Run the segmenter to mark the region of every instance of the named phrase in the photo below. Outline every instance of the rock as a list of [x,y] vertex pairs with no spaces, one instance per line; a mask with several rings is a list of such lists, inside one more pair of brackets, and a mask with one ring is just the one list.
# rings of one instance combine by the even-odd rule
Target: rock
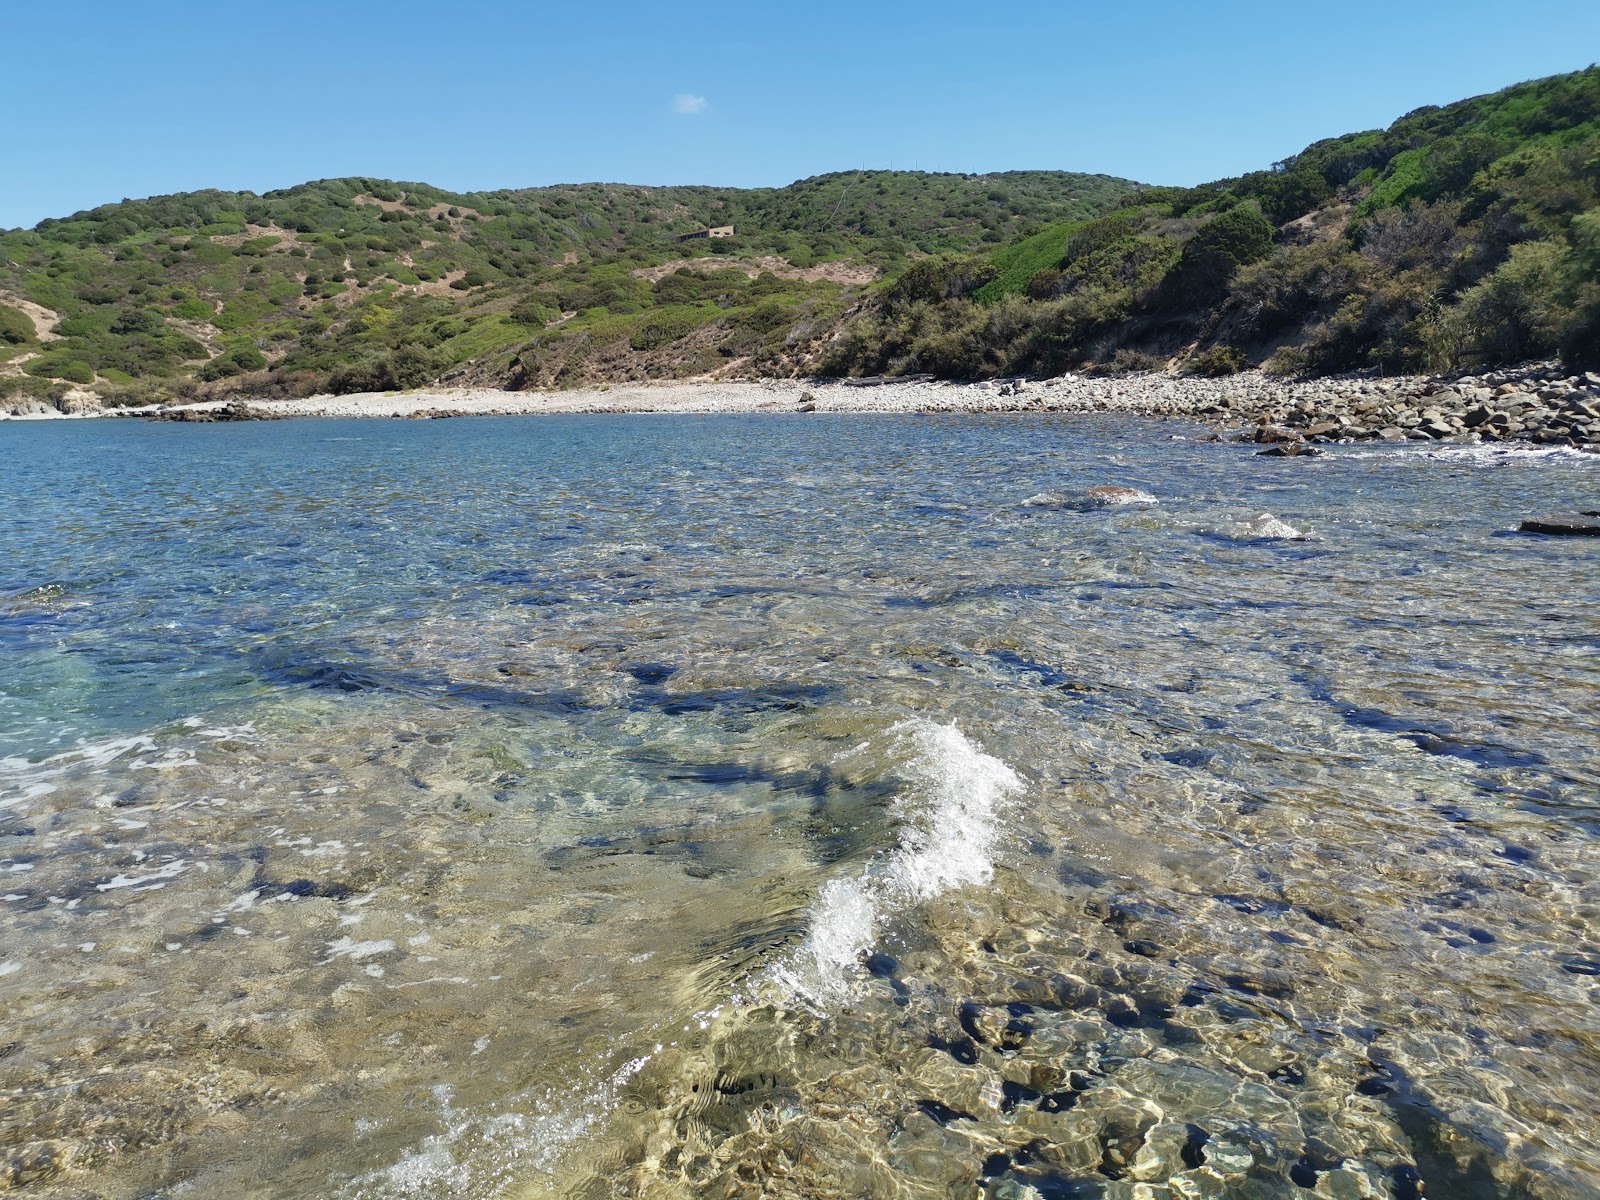
[[1022,502],[1022,507],[1076,511],[1090,511],[1111,507],[1130,505],[1152,505],[1158,503],[1157,498],[1143,490],[1106,485],[1100,485],[1081,492],[1061,493],[1041,493],[1030,497]]
[[1434,418],[1426,421],[1417,427],[1419,431],[1436,440],[1448,437],[1457,432],[1449,423],[1439,418]]
[[1279,444],[1257,452],[1257,456],[1278,457],[1313,457],[1321,455],[1323,452],[1300,441]]
[[279,419],[278,415],[247,404],[241,401],[233,401],[220,407],[211,409],[181,408],[170,408],[157,411],[149,419],[156,421],[187,423],[206,423],[269,420]]
[[1465,425],[1469,428],[1476,428],[1491,421],[1496,414],[1484,404],[1480,404],[1466,411],[1463,420]]
[[1156,497],[1139,489],[1110,485],[1098,485],[1088,489],[1085,495],[1094,501],[1098,506],[1113,506],[1133,504],[1138,505],[1152,505],[1158,503]]
[[1255,429],[1254,440],[1258,443],[1278,443],[1298,441],[1301,436],[1299,432],[1279,425],[1269,424],[1264,424]]
[[6,400],[3,411],[3,415],[18,416],[28,416],[46,413],[54,411],[52,406],[35,397],[21,396]]
[[1263,511],[1248,520],[1237,524],[1234,531],[1235,536],[1244,540],[1305,540],[1305,534],[1288,523],[1268,512]]
[[1556,514],[1525,520],[1519,525],[1519,531],[1555,535],[1583,535],[1600,536],[1600,510],[1588,510],[1583,512]]
[[1323,436],[1334,433],[1341,429],[1341,425],[1337,421],[1325,420],[1311,424],[1305,431],[1305,437]]
[[1377,436],[1382,440],[1394,442],[1405,440],[1405,434],[1400,428],[1391,425],[1378,430]]
[[101,406],[95,393],[75,390],[67,393],[57,404],[57,409],[65,415],[78,415],[99,411]]

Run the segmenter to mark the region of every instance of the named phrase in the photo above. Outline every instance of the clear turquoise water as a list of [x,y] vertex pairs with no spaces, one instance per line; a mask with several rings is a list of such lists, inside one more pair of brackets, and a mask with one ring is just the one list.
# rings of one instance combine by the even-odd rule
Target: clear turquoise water
[[[1584,1196],[1600,1194],[1600,897],[1593,840],[1600,814],[1600,547],[1508,533],[1528,514],[1594,505],[1600,460],[1571,453],[1336,449],[1320,460],[1267,462],[1182,425],[1120,418],[769,417],[290,422],[204,427],[87,422],[0,425],[0,1013],[0,1136],[14,1185],[39,1196],[928,1195],[1079,1196]],[[1089,512],[1026,500],[1106,483],[1144,488],[1161,503]],[[1307,537],[1263,539],[1267,511]]]

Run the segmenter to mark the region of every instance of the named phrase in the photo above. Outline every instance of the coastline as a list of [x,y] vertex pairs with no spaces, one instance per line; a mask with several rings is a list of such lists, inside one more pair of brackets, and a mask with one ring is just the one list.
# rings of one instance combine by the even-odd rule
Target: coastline
[[1217,399],[1216,382],[1148,375],[1109,379],[1067,375],[1051,379],[969,382],[887,379],[880,383],[779,379],[752,381],[656,381],[555,391],[507,391],[489,388],[431,387],[402,392],[376,392],[266,400],[234,398],[136,408],[18,414],[9,419],[74,419],[84,417],[158,417],[183,420],[182,414],[220,414],[243,407],[251,416],[263,418],[306,417],[420,419],[449,417],[557,414],[733,414],[821,412],[844,413],[906,413],[1123,412],[1189,417]]
[[484,388],[435,388],[286,399],[230,397],[186,404],[0,415],[0,419],[24,420],[123,417],[201,423],[307,417],[417,419],[460,417],[595,414],[1066,414],[1115,413],[1188,419],[1217,426],[1234,439],[1291,447],[1308,443],[1369,440],[1466,442],[1511,441],[1600,448],[1600,374],[1569,375],[1553,362],[1536,362],[1475,376],[1328,377],[1289,381],[1254,371],[1215,379],[1154,374],[961,382],[893,377],[865,380],[668,381],[594,387],[564,391],[506,391]]

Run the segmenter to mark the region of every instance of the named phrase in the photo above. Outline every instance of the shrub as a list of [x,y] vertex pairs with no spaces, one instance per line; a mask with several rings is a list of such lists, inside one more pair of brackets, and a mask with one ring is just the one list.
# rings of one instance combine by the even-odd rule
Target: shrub
[[1000,275],[999,269],[988,260],[940,255],[922,259],[910,266],[890,287],[886,297],[892,305],[906,305],[921,301],[937,301],[967,296]]
[[1272,251],[1276,230],[1253,204],[1241,204],[1215,217],[1200,227],[1184,246],[1177,265],[1165,281],[1170,299],[1187,303],[1204,303],[1218,298],[1239,267],[1263,259]]
[[1187,365],[1187,373],[1208,378],[1217,378],[1237,374],[1249,364],[1243,352],[1232,346],[1220,345],[1208,349],[1194,357]]
[[419,387],[431,381],[441,368],[440,360],[425,349],[415,344],[405,344],[383,357],[344,364],[333,371],[328,380],[328,390],[336,395],[360,392],[400,390]]
[[1280,247],[1267,259],[1240,267],[1229,286],[1230,300],[1253,334],[1264,337],[1285,326],[1297,323],[1316,313],[1334,307],[1355,290],[1361,278],[1363,263],[1341,240],[1301,246]]
[[560,313],[547,305],[531,299],[525,299],[512,308],[509,315],[516,323],[532,329],[538,329],[559,318]]
[[0,376],[0,399],[23,396],[53,403],[63,398],[67,389],[65,384],[30,375]]
[[640,318],[629,338],[632,349],[643,351],[654,349],[677,340],[716,317],[713,311],[686,307],[672,306],[653,309]]
[[86,385],[94,382],[94,368],[81,360],[73,359],[58,351],[45,353],[27,362],[23,369],[27,374],[39,377],[56,379]]
[[1165,366],[1166,360],[1159,356],[1129,348],[1119,348],[1103,369],[1108,374],[1118,375],[1159,371]]
[[1464,247],[1467,239],[1460,226],[1461,204],[1442,201],[1434,204],[1414,203],[1404,209],[1390,208],[1378,212],[1360,230],[1360,249],[1362,254],[1392,271],[1406,270],[1421,266],[1443,269]]
[[1454,367],[1469,363],[1488,365],[1514,362],[1548,353],[1557,347],[1575,314],[1562,301],[1572,269],[1571,253],[1563,242],[1549,240],[1513,246],[1509,259],[1486,278],[1463,293],[1456,305],[1441,316],[1430,332],[1429,348],[1439,366]]
[[31,318],[24,312],[8,305],[0,304],[0,343],[19,346],[35,344],[36,340],[35,326]]

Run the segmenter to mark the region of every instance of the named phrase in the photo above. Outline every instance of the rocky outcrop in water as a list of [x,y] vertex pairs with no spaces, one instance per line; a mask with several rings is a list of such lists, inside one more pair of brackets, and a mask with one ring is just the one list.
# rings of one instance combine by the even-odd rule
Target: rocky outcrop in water
[[1575,536],[1600,536],[1600,509],[1576,513],[1563,513],[1524,520],[1519,527],[1519,531],[1545,534]]
[[191,407],[162,409],[150,414],[149,419],[155,421],[189,423],[209,423],[270,420],[280,419],[280,414],[236,400],[219,406],[211,407]]

